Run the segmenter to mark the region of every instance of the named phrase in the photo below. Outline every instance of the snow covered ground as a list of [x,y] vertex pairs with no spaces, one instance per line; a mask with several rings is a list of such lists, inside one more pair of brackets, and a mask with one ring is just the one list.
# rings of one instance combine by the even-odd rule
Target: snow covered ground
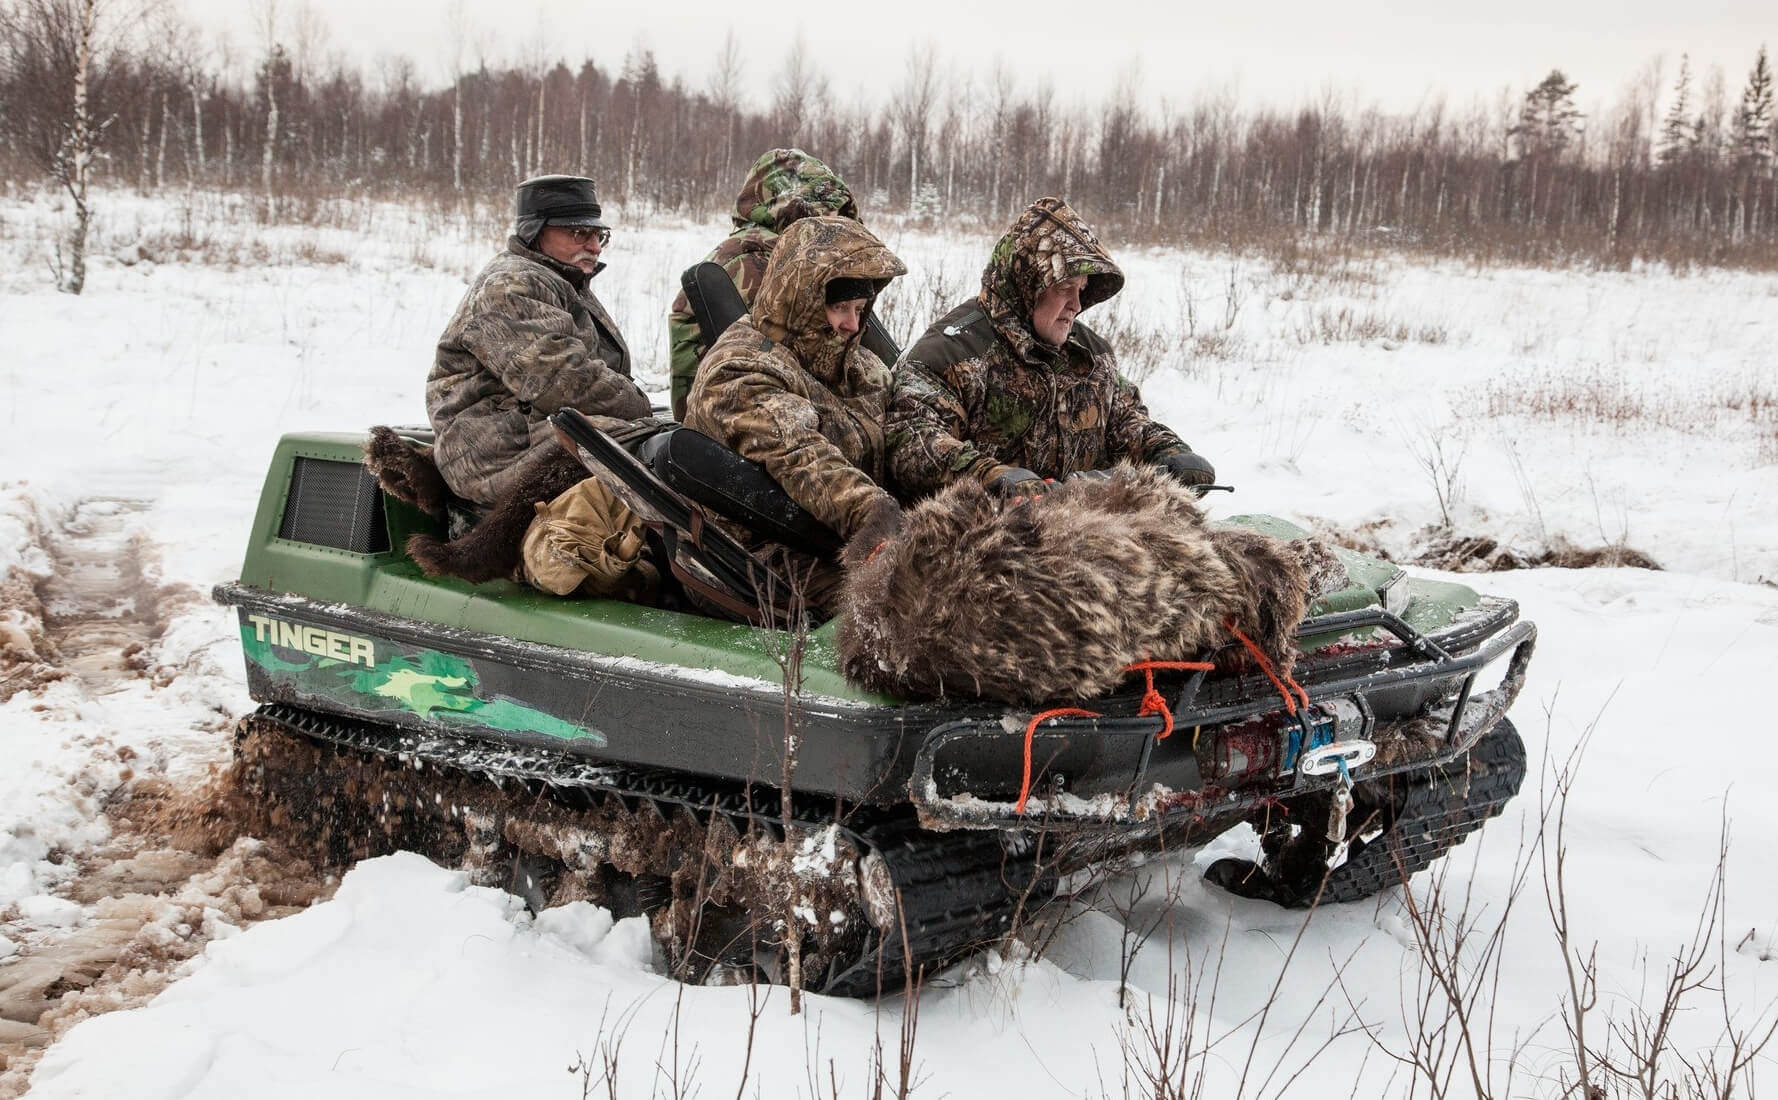
[[[424,421],[420,392],[433,341],[471,273],[500,242],[500,226],[387,207],[348,207],[331,227],[261,224],[231,199],[103,194],[87,293],[68,298],[48,286],[50,201],[0,200],[0,575],[11,578],[0,620],[0,758],[0,1051],[0,1096],[120,1096],[868,1095],[876,1050],[895,1088],[901,1024],[917,1006],[913,1095],[1154,1096],[1149,1025],[1195,1036],[1178,1096],[1201,1074],[1209,1095],[1409,1095],[1410,1074],[1389,1057],[1425,1030],[1414,1007],[1429,970],[1410,923],[1437,885],[1304,917],[1204,887],[1189,859],[1153,864],[1071,919],[1039,961],[980,956],[933,983],[914,1005],[813,999],[793,1018],[782,990],[683,987],[660,976],[642,927],[582,904],[531,917],[516,900],[408,855],[364,863],[312,906],[258,896],[228,869],[256,858],[249,845],[152,905],[81,885],[113,832],[108,799],[144,779],[190,785],[226,753],[228,723],[248,708],[230,616],[201,595],[235,571],[270,447],[282,431]],[[1711,973],[1673,1023],[1670,1052],[1696,1061],[1722,1039],[1724,1012],[1745,1030],[1778,1004],[1778,877],[1765,847],[1778,822],[1760,767],[1776,732],[1764,694],[1778,661],[1778,278],[1734,273],[1524,271],[1362,259],[1290,270],[1250,258],[1117,247],[1129,289],[1085,318],[1119,343],[1150,404],[1239,488],[1214,507],[1324,523],[1411,558],[1439,519],[1532,557],[1559,545],[1634,547],[1667,571],[1550,569],[1463,578],[1520,602],[1542,640],[1515,717],[1536,762],[1586,747],[1567,806],[1567,910],[1574,950],[1597,949],[1595,1035],[1656,1007],[1674,953],[1694,941],[1727,827],[1726,893],[1705,959]],[[1463,972],[1487,974],[1481,935],[1505,920],[1498,975],[1477,1014],[1491,1095],[1559,1095],[1574,1072],[1561,1017],[1566,979],[1531,844],[1540,802],[1535,776],[1519,800],[1451,859],[1442,892],[1453,916],[1466,897],[1482,929],[1461,953]],[[616,236],[598,290],[629,336],[646,384],[664,388],[664,312],[678,272],[721,234],[721,226],[656,219]],[[59,944],[115,926],[137,915],[104,997],[73,998],[41,1035],[5,1015],[8,975]],[[877,225],[914,273],[892,292],[887,316],[901,335],[972,290],[991,240]],[[1133,998],[1119,1004],[1127,928],[1159,923],[1127,969]],[[1529,859],[1529,883],[1504,917],[1514,881]],[[1749,1076],[1778,1082],[1768,1051]],[[44,638],[36,604],[63,632]]]

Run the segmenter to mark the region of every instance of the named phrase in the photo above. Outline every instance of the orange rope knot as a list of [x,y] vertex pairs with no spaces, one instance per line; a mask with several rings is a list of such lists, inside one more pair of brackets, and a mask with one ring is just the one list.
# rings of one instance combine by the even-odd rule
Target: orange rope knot
[[[1164,727],[1156,736],[1157,741],[1165,739],[1174,729],[1173,715],[1154,684],[1154,670],[1213,671],[1215,666],[1211,662],[1143,661],[1126,666],[1124,673],[1143,671],[1146,678],[1145,691],[1138,716],[1163,715]],[[1034,734],[1039,724],[1052,719],[1064,717],[1102,717],[1099,712],[1072,707],[1051,709],[1036,714],[1025,727],[1023,769],[1020,794],[1015,810],[1020,815],[1024,814],[1030,791]]]
[[1131,664],[1123,670],[1127,674],[1138,670],[1145,674],[1145,690],[1138,716],[1149,716],[1158,714],[1163,717],[1163,729],[1156,734],[1156,742],[1165,740],[1174,731],[1174,719],[1165,699],[1155,687],[1154,672],[1158,670],[1213,671],[1215,666],[1209,662],[1167,661],[1142,661]]

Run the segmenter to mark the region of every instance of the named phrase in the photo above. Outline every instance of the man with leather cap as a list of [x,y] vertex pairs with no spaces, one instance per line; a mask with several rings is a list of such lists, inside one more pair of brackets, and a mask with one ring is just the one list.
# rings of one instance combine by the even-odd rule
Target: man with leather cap
[[1215,482],[1214,468],[1165,426],[1151,419],[1136,387],[1119,374],[1111,345],[1075,319],[1079,313],[1119,293],[1125,278],[1085,221],[1059,198],[1043,198],[1026,209],[994,247],[978,295],[942,316],[904,353],[896,366],[885,428],[892,485],[905,500],[925,496],[960,478],[974,478],[1001,496],[1024,499],[1044,493],[1054,480],[1127,462],[1159,465],[1184,484],[1201,487]]
[[650,402],[631,377],[631,356],[617,325],[592,291],[589,282],[606,265],[599,259],[610,235],[591,178],[548,174],[521,182],[515,196],[515,229],[503,250],[475,277],[440,339],[426,388],[427,410],[436,435],[434,457],[440,473],[454,494],[480,505],[492,505],[517,483],[524,469],[555,446],[548,416],[567,406],[589,415],[634,420],[650,415]]

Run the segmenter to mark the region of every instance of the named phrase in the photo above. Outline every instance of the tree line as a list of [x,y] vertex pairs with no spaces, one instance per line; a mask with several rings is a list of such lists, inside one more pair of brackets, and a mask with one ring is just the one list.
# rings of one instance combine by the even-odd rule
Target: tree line
[[366,193],[449,205],[500,194],[525,176],[553,170],[587,174],[623,205],[702,214],[727,206],[752,160],[767,147],[796,144],[828,160],[851,184],[865,209],[996,226],[1033,197],[1059,193],[1097,222],[1146,239],[1240,247],[1317,239],[1384,244],[1446,255],[1518,261],[1627,263],[1638,259],[1773,266],[1778,256],[1778,187],[1772,168],[1778,132],[1769,62],[1762,44],[1738,94],[1719,76],[1697,88],[1686,59],[1671,82],[1654,65],[1602,113],[1583,116],[1574,84],[1554,70],[1525,93],[1454,109],[1439,101],[1405,113],[1355,105],[1332,92],[1292,110],[1243,108],[1230,93],[1208,93],[1181,105],[1155,105],[1129,74],[1095,107],[1064,105],[1048,83],[1022,84],[1007,66],[967,76],[943,65],[933,45],[915,46],[879,102],[842,102],[800,36],[778,58],[767,104],[743,97],[744,59],[732,36],[694,81],[664,74],[649,50],[633,48],[618,67],[558,60],[474,61],[458,8],[451,12],[449,80],[427,87],[413,58],[385,58],[371,70],[323,57],[324,29],[261,5],[261,35],[250,56],[231,56],[175,17],[128,0],[0,0],[0,173],[15,183],[50,177],[84,200],[90,182],[150,189],[197,187],[257,191],[270,205],[292,196]]

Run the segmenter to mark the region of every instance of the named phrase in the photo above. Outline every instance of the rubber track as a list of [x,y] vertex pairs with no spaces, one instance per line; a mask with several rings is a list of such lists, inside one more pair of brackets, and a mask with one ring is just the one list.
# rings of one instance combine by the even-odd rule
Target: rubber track
[[[837,827],[864,853],[874,853],[883,861],[900,902],[905,931],[871,932],[856,958],[836,960],[826,973],[805,983],[816,992],[855,998],[902,990],[908,971],[927,973],[1006,934],[1023,905],[1037,906],[1054,892],[1055,879],[1040,866],[1034,844],[1008,846],[999,831],[932,832],[921,828],[909,813]],[[585,807],[591,795],[611,795],[685,809],[707,825],[718,814],[742,830],[751,823],[781,837],[783,825],[776,792],[757,802],[740,786],[704,784],[681,773],[656,772],[595,763],[543,749],[506,745],[354,721],[281,704],[262,705],[254,714],[297,735],[357,752],[411,759],[491,781],[515,779],[544,786],[558,802]],[[833,825],[830,800],[824,817],[814,805],[793,803],[792,823],[814,833]]]
[[909,971],[919,974],[1005,936],[1023,904],[1038,905],[1054,892],[1055,878],[1041,869],[1033,854],[1009,854],[998,831],[931,833],[907,819],[863,831],[862,840],[888,864],[908,930],[905,944],[899,929],[884,933],[873,930],[865,953],[853,964],[833,967],[821,989],[838,996],[863,997],[900,990]]
[[[1327,875],[1320,902],[1361,901],[1405,880],[1429,866],[1500,812],[1521,786],[1527,770],[1526,750],[1512,723],[1502,720],[1464,756],[1441,768],[1396,779],[1397,789],[1406,786],[1405,799],[1393,826],[1360,849],[1355,844],[1346,861]],[[1316,899],[1312,896],[1300,899],[1293,907],[1305,907]]]

